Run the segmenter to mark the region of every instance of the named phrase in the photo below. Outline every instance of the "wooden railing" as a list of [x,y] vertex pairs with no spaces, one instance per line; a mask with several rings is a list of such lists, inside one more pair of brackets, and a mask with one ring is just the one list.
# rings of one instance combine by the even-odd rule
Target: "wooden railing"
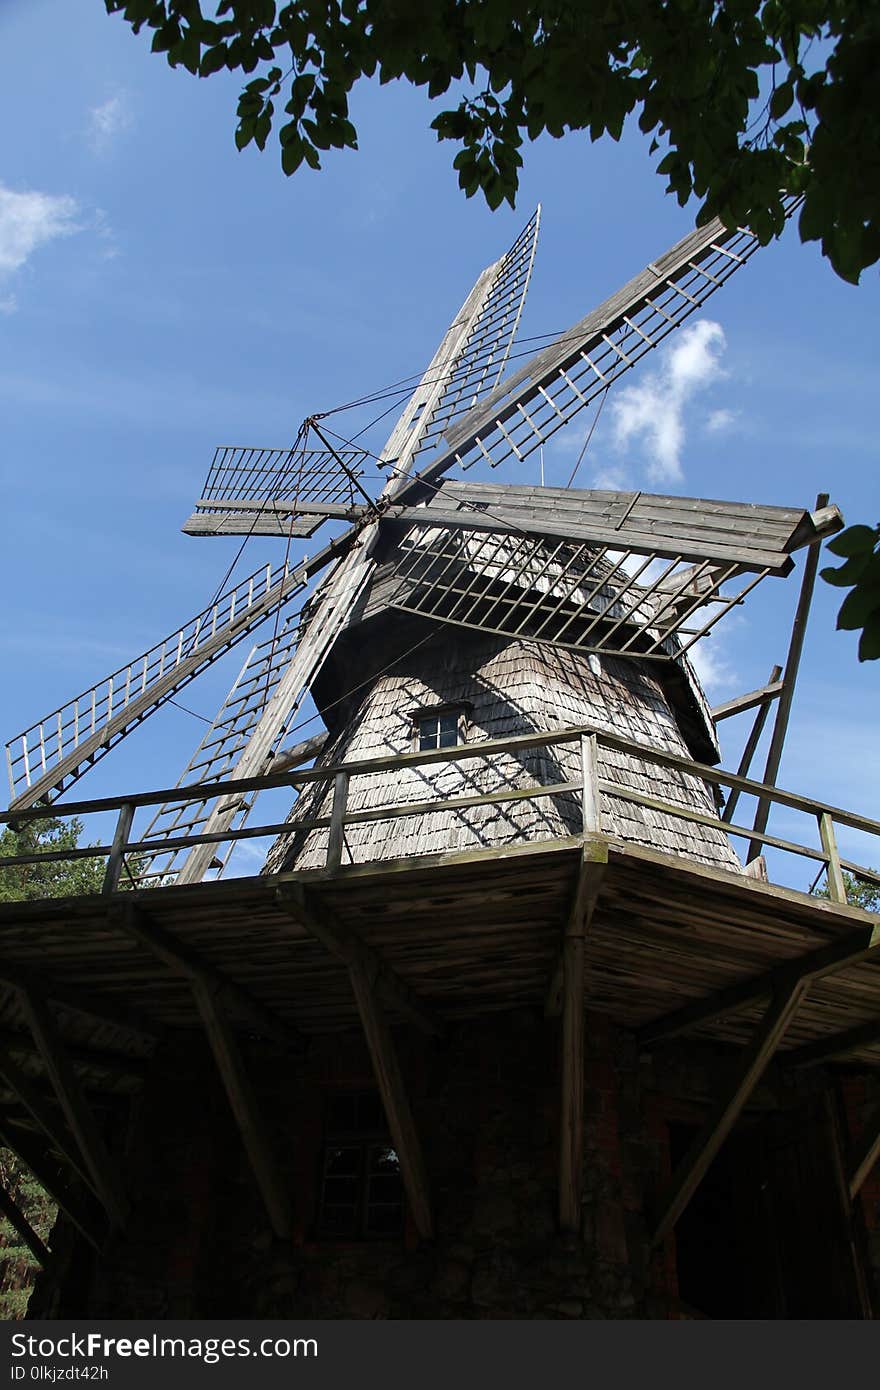
[[[107,858],[103,892],[118,890],[126,858],[171,849],[327,829],[328,839],[324,871],[340,867],[346,827],[380,821],[572,794],[581,800],[583,833],[602,833],[609,828],[603,822],[603,799],[609,797],[747,841],[759,852],[763,847],[812,860],[827,877],[827,890],[832,901],[847,902],[844,870],[867,884],[880,884],[880,871],[840,856],[837,831],[842,826],[877,839],[880,861],[880,821],[839,808],[589,726],[555,730],[272,775],[196,784],[129,795],[0,813],[0,822],[19,827],[48,815],[86,817],[115,812],[117,820],[111,843],[0,858],[0,868],[97,857]],[[438,796],[350,811],[347,803],[352,779],[373,774],[429,769],[435,764],[457,764],[568,744],[579,747],[578,774],[574,780],[517,787],[501,786],[470,796]],[[599,776],[600,749],[613,750],[746,796],[807,815],[817,826],[818,846],[811,846],[721,819],[717,814],[647,795],[642,790]],[[131,838],[134,819],[139,810],[167,803],[184,803],[246,792],[285,788],[300,792],[318,783],[333,794],[329,814],[214,833],[171,835],[165,840]]]

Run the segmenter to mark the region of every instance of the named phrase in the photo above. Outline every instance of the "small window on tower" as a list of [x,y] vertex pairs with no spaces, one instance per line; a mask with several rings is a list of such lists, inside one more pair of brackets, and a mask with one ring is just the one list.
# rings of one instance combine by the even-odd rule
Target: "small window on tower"
[[416,711],[413,716],[414,746],[417,751],[424,751],[454,747],[466,741],[467,715],[462,707],[444,706],[433,709]]
[[391,1144],[378,1096],[370,1092],[334,1095],[328,1102],[322,1167],[319,1231],[324,1238],[353,1240],[396,1237],[403,1230],[403,1193],[398,1156]]

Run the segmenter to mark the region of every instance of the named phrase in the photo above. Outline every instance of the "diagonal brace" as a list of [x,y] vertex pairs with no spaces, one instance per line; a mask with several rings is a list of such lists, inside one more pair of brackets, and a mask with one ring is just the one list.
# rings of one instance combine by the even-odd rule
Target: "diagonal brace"
[[194,980],[192,986],[197,1007],[219,1072],[275,1234],[282,1239],[290,1236],[291,1227],[291,1211],[286,1187],[275,1154],[268,1127],[246,1072],[235,1035],[217,1000],[218,988],[200,980]]
[[442,1036],[446,1031],[444,1022],[418,998],[409,986],[375,949],[365,943],[338,919],[335,913],[298,885],[286,884],[276,888],[276,900],[281,908],[292,916],[304,930],[321,942],[331,953],[350,967],[355,966],[368,972],[380,997],[423,1032],[431,1036]]
[[652,1236],[652,1243],[657,1244],[667,1235],[683,1212],[738,1118],[769,1063],[781,1039],[809,988],[809,980],[795,975],[787,985],[778,987],[739,1063],[734,1079],[727,1092],[715,1105],[707,1121],[677,1168],[661,1201]]
[[871,1171],[880,1158],[880,1106],[877,1106],[870,1115],[855,1150],[848,1182],[850,1198],[854,1200]]

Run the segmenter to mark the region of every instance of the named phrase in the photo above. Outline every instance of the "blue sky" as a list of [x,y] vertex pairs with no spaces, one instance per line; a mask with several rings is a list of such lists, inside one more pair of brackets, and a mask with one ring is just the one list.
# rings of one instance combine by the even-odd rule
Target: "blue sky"
[[[0,723],[5,739],[164,635],[207,601],[238,546],[232,539],[192,539],[179,533],[218,443],[289,444],[302,418],[423,368],[478,272],[504,250],[540,199],[544,224],[522,334],[560,332],[691,228],[694,216],[666,197],[638,132],[595,147],[575,136],[528,147],[518,210],[493,212],[458,191],[450,147],[435,142],[427,99],[408,88],[365,86],[353,102],[361,150],[327,155],[324,171],[283,178],[275,150],[236,152],[233,140],[236,79],[220,74],[203,83],[171,69],[98,0],[5,0],[0,9],[4,150],[0,167],[0,402],[6,596],[0,621]],[[761,252],[709,304],[698,325],[650,358],[616,388],[597,428],[577,482],[812,507],[817,491],[829,491],[850,521],[878,519],[876,326],[880,301],[876,268],[855,289],[837,279],[814,245],[803,247],[790,227],[782,243]],[[785,786],[871,814],[877,777],[878,663],[858,666],[853,636],[833,631],[839,594],[819,583],[781,780]],[[764,582],[747,606],[719,627],[702,661],[714,701],[763,683],[774,660],[783,662],[798,580]],[[197,719],[169,707],[78,785],[82,796],[173,783],[204,728]],[[211,717],[244,656],[242,648],[180,698]],[[564,483],[590,420],[578,420],[545,451],[546,482]],[[723,726],[726,764],[737,762],[748,716]],[[238,575],[281,553],[266,540],[250,544]],[[505,474],[508,481],[537,482],[537,463]],[[843,847],[856,858],[871,854],[854,839]]]

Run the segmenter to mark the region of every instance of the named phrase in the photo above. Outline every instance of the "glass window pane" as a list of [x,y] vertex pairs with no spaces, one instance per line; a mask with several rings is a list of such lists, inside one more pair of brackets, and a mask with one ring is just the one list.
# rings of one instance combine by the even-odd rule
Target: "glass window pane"
[[436,720],[422,720],[419,725],[419,745],[420,751],[429,750],[438,747],[437,734],[437,725]]
[[327,1148],[325,1160],[325,1173],[332,1176],[356,1174],[360,1172],[361,1158],[361,1149],[356,1147],[348,1147],[344,1148],[335,1146]]
[[325,1204],[322,1215],[322,1229],[325,1234],[354,1237],[357,1233],[357,1210],[355,1206],[334,1206]]
[[371,1205],[375,1203],[398,1203],[402,1200],[401,1181],[399,1177],[393,1174],[388,1176],[375,1176],[370,1179],[369,1186],[368,1200]]
[[324,1188],[324,1199],[326,1204],[336,1205],[353,1203],[357,1202],[360,1186],[360,1177],[356,1176],[333,1176],[325,1179]]
[[366,1227],[369,1234],[376,1235],[396,1235],[402,1230],[402,1206],[398,1204],[380,1204],[368,1207]]
[[399,1172],[399,1160],[396,1151],[389,1146],[373,1146],[370,1153],[370,1172]]
[[457,714],[441,715],[439,721],[439,726],[441,734],[450,732],[457,735],[458,725],[458,718]]

